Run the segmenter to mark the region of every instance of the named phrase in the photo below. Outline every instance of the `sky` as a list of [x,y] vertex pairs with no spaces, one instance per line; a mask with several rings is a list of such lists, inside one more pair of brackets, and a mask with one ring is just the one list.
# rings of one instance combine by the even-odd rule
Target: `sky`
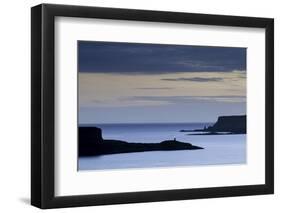
[[78,41],[79,113],[79,124],[122,123],[167,123],[190,122],[214,122],[221,115],[231,115],[246,114],[246,48],[228,47],[195,46],[181,45],[153,44],[129,43],[90,41]]

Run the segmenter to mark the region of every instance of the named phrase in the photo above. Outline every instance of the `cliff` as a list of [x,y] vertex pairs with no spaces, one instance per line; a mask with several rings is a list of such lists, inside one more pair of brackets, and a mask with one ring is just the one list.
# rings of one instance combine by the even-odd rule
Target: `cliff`
[[181,142],[174,140],[167,140],[160,143],[130,143],[125,141],[115,140],[106,140],[102,138],[102,129],[95,127],[79,127],[79,156],[93,156],[109,154],[128,153],[133,152],[156,151],[182,150],[190,150],[203,149],[203,148],[196,146],[191,145],[193,144]]
[[180,132],[205,132],[203,133],[193,133],[188,135],[211,135],[230,134],[246,134],[246,115],[233,115],[231,116],[222,116],[218,117],[218,118],[214,125],[208,127],[204,127],[204,129],[186,130],[180,130]]
[[242,115],[240,116],[220,116],[217,121],[213,126],[209,126],[205,131],[214,132],[229,132],[235,134],[246,134],[246,115]]

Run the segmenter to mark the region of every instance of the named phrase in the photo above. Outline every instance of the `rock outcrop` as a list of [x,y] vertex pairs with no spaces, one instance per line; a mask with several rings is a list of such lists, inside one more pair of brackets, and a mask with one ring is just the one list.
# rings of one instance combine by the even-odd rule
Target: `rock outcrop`
[[210,135],[229,134],[246,134],[246,115],[233,115],[231,116],[220,116],[214,125],[207,127],[202,128],[204,129],[186,130],[180,130],[180,132],[204,132],[202,133],[194,133],[189,135]]
[[209,126],[205,131],[214,132],[229,132],[235,134],[246,134],[246,115],[242,115],[240,116],[220,116],[217,121],[213,126]]
[[79,156],[95,156],[109,154],[113,154],[126,153],[135,152],[156,151],[160,151],[183,150],[189,150],[204,149],[201,147],[195,146],[189,143],[186,143],[174,140],[167,140],[160,143],[130,143],[125,141],[105,139],[102,138],[102,129],[95,127],[79,127]]

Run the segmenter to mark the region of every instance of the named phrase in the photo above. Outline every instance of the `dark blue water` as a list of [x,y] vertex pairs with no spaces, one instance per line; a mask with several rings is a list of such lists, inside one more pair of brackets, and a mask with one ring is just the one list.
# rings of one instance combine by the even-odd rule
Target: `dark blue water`
[[236,135],[188,135],[193,132],[180,132],[181,129],[191,130],[196,129],[200,129],[212,124],[209,123],[170,123],[168,124],[102,124],[86,125],[89,126],[95,126],[102,129],[103,137],[105,139],[112,139],[123,140],[129,142],[154,143],[158,143],[162,141],[176,138],[179,141],[191,143],[204,148],[203,150],[191,150],[169,151],[158,151],[135,153],[130,153],[107,155],[95,157],[85,157],[79,158],[79,170],[115,169],[138,168],[168,167],[181,166],[217,165],[232,164],[241,164],[246,163],[246,134]]

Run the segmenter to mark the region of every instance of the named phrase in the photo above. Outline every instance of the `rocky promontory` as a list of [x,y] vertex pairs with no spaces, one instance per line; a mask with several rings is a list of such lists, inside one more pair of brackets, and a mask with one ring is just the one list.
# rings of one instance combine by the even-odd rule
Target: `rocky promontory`
[[110,154],[129,153],[134,152],[157,151],[161,151],[184,150],[189,150],[204,149],[201,147],[195,146],[189,143],[182,142],[175,140],[169,140],[163,141],[159,143],[144,143],[128,142],[119,140],[107,139],[103,139],[102,134],[102,129],[95,127],[79,127],[79,156],[94,156]]
[[233,115],[231,116],[220,116],[214,125],[209,126],[202,129],[188,130],[181,130],[181,132],[204,132],[202,133],[194,133],[189,135],[209,135],[228,134],[246,134],[246,115]]

